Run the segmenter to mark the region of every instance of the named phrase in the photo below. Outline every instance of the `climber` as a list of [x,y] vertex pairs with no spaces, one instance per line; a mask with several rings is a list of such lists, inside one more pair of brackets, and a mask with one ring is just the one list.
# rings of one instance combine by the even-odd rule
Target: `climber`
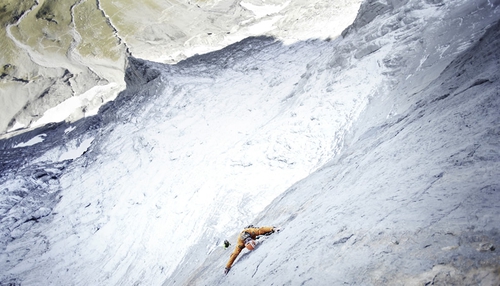
[[256,245],[256,241],[257,237],[261,235],[269,235],[275,232],[279,232],[278,228],[272,226],[262,227],[254,227],[253,225],[249,225],[239,234],[236,246],[225,268],[224,274],[227,274],[231,268],[233,263],[242,250],[245,246],[248,250],[253,250]]

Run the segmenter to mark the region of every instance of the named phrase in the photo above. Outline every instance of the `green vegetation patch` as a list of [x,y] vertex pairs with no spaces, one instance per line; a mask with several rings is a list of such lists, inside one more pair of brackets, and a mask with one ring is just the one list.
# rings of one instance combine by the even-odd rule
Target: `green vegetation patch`
[[13,24],[21,17],[24,12],[28,10],[37,3],[33,0],[2,0],[0,6],[0,23],[1,27],[5,27],[9,24]]
[[[101,0],[101,8],[106,12],[112,23],[116,28],[121,36],[126,39],[130,36],[130,38],[137,38],[138,35],[143,32],[144,27],[161,22],[165,10],[175,7],[170,1],[154,0],[145,0],[141,1],[133,0]],[[174,5],[184,5],[179,2]]]
[[56,3],[55,1],[46,0],[40,8],[36,14],[35,18],[46,20],[50,22],[53,21],[57,23],[55,19],[56,18],[55,11],[54,7]]
[[74,8],[74,21],[75,27],[81,37],[81,41],[77,48],[78,52],[83,56],[90,56],[102,58],[108,58],[115,61],[118,60],[123,52],[120,47],[119,39],[115,36],[114,31],[101,11],[99,10],[95,1],[85,1]]
[[[136,15],[133,14],[140,14],[140,12],[133,13],[135,11],[141,11],[144,7],[143,2],[132,0],[124,0],[118,1],[106,0],[101,1],[101,7],[106,13],[110,19],[112,23],[118,30],[120,34],[125,37],[128,35],[134,35],[138,32],[140,25],[139,19],[135,19]],[[148,19],[143,19],[144,20],[141,22],[148,21]]]
[[19,41],[31,47],[35,50],[42,54],[49,52],[64,54],[70,46],[72,39],[70,32],[72,18],[70,10],[75,1],[67,1],[45,0],[30,13],[25,16],[17,28],[17,33],[12,28],[12,32]]
[[[0,33],[0,66],[4,66],[12,63],[15,58],[17,54],[17,46],[7,37],[7,33],[6,29],[8,25],[16,23],[24,13],[37,3],[33,0],[2,0],[0,6],[0,26],[1,24]],[[5,70],[2,70],[2,74],[6,72]]]
[[69,25],[71,21],[71,15],[70,11],[71,7],[75,4],[75,1],[45,0],[41,6],[38,9],[35,15],[35,18],[58,24],[65,25]]

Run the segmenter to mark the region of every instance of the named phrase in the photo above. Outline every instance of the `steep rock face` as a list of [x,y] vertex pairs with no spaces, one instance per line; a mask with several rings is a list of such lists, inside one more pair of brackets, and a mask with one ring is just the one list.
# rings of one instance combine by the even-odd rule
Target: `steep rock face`
[[[401,13],[401,20],[406,21],[403,19],[405,13],[410,11],[415,10],[421,9],[428,5],[439,6],[443,6],[446,0],[428,0],[417,3],[407,0],[368,0],[363,2],[362,3],[358,13],[353,23],[342,32],[342,36],[346,37],[348,35],[357,31],[362,27],[374,20],[377,16],[385,14],[401,7],[406,6],[405,10]],[[409,2],[412,5],[408,5]]]
[[[6,284],[100,284],[235,285],[244,281],[258,285],[404,284],[465,283],[498,284],[498,123],[498,26],[490,27],[499,20],[498,1],[418,1],[398,2],[342,39],[285,44],[268,37],[250,38],[216,52],[193,57],[172,66],[130,58],[126,75],[127,89],[114,101],[103,105],[98,115],[71,123],[54,124],[1,141],[1,175],[0,282]],[[224,237],[233,240],[239,230],[253,221],[257,225],[279,224],[283,231],[266,239],[254,253],[242,253],[227,277],[222,272],[230,254],[219,247]]]
[[268,35],[292,42],[312,38],[323,38],[336,37],[352,20],[359,6],[360,0],[327,1],[323,0],[305,1],[255,1],[227,0],[174,2],[155,0],[141,1],[92,1],[86,0],[60,1],[48,0],[34,1],[28,0],[16,1],[8,0],[0,5],[0,98],[0,136],[8,137],[50,122],[73,121],[96,114],[99,107],[117,96],[126,87],[123,79],[128,56],[172,64],[191,56],[217,50],[250,36]]
[[[498,271],[500,259],[497,249],[500,239],[499,229],[500,197],[497,167],[500,163],[498,152],[498,123],[500,119],[496,111],[499,107],[499,77],[495,71],[498,67],[500,56],[495,46],[499,44],[499,23],[495,23],[479,41],[447,66],[440,76],[424,89],[406,99],[414,103],[408,109],[392,119],[366,129],[369,125],[358,121],[359,131],[355,133],[352,143],[338,159],[325,166],[320,173],[330,174],[331,183],[326,182],[318,196],[302,205],[305,210],[298,214],[292,213],[285,223],[305,236],[309,233],[332,231],[324,240],[299,242],[293,247],[311,249],[309,245],[328,250],[326,261],[334,260],[333,265],[320,267],[339,275],[325,275],[316,270],[309,277],[353,284],[386,284],[390,285],[413,284],[476,284],[495,285],[500,282]],[[360,120],[371,118],[378,112],[376,105],[369,105],[365,115]],[[287,195],[272,208],[271,214],[282,208],[287,208]],[[291,192],[297,192],[309,182],[301,182]],[[313,209],[324,208],[326,216],[322,217]],[[294,220],[314,222],[309,228]],[[295,198],[299,195],[288,195]]]
[[[256,251],[242,254],[227,276],[223,277],[222,270],[230,252],[220,249],[214,252],[193,274],[182,272],[183,264],[165,285],[193,284],[198,285],[232,285],[242,281],[251,281],[251,285],[434,285],[438,284],[495,285],[500,284],[498,246],[500,242],[500,172],[499,139],[500,78],[497,71],[500,65],[499,41],[500,37],[499,2],[479,1],[475,3],[435,1],[410,1],[396,9],[385,7],[385,1],[368,1],[362,6],[379,5],[384,12],[355,24],[337,48],[342,51],[352,40],[361,49],[344,55],[361,60],[355,64],[377,58],[379,72],[385,76],[363,114],[357,120],[340,153],[318,171],[294,185],[275,201],[253,221],[254,225],[277,225],[283,228],[281,232],[265,239]],[[184,262],[189,263],[197,253],[192,253]],[[454,24],[458,18],[462,22],[458,27]]]
[[353,23],[346,29],[342,32],[342,36],[345,37],[354,31],[356,31],[360,28],[366,25],[378,16],[383,14],[388,11],[392,10],[393,6],[385,1],[375,0],[371,0],[367,1],[364,1],[361,5],[358,13]]
[[[115,100],[104,105],[97,116],[71,123],[62,123],[10,138],[2,144],[9,159],[0,182],[7,198],[30,182],[10,183],[16,179],[16,170],[23,174],[58,165],[64,167],[56,180],[49,180],[56,193],[57,203],[43,206],[51,213],[36,221],[29,219],[45,201],[39,201],[35,204],[7,204],[2,220],[10,221],[2,231],[4,246],[1,263],[3,282],[33,283],[41,280],[69,284],[75,281],[85,281],[89,284],[135,284],[161,284],[174,270],[186,251],[194,244],[203,252],[196,257],[208,256],[210,250],[216,248],[219,237],[229,229],[235,229],[252,217],[292,183],[323,164],[338,149],[352,118],[356,118],[367,101],[364,93],[351,91],[348,96],[343,91],[350,83],[330,82],[331,74],[348,65],[340,59],[332,62],[318,55],[329,55],[336,42],[315,40],[286,45],[269,36],[246,39],[219,51],[190,58],[175,65],[167,65],[131,58],[127,70],[127,88]],[[345,77],[347,82],[359,81],[355,71]],[[369,86],[369,79],[355,83]],[[25,244],[37,245],[24,252]],[[17,154],[29,157],[15,160]],[[13,223],[24,220],[28,216],[27,223]],[[56,270],[65,268],[70,269],[61,273]],[[136,264],[139,259],[147,264]],[[324,72],[316,75],[317,68]]]

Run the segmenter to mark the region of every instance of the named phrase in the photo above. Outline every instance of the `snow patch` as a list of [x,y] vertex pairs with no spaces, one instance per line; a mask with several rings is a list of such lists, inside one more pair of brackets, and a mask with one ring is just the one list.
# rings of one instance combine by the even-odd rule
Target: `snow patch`
[[63,133],[67,134],[74,130],[76,127],[75,126],[71,126],[69,127],[63,131],[65,132]]
[[21,123],[17,122],[16,122],[13,127],[7,130],[7,133],[15,131],[19,129],[25,128],[27,126]]
[[[81,118],[81,114],[85,116],[91,116],[97,114],[99,107],[106,102],[114,99],[114,97],[106,96],[104,94],[113,94],[117,95],[122,86],[116,83],[111,83],[106,85],[93,87],[81,95],[69,98],[58,105],[46,111],[40,119],[33,123],[32,127],[38,127],[53,122],[58,122],[66,120],[72,120],[72,114],[76,118]],[[92,101],[97,101],[100,103],[93,109],[87,111],[87,106],[95,106]]]
[[45,140],[46,134],[41,134],[39,135],[38,135],[29,140],[29,141],[17,144],[18,145],[13,146],[13,148],[17,148],[31,146],[42,142]]
[[73,149],[71,149],[64,153],[60,156],[58,161],[71,160],[73,160],[79,157],[85,153],[91,145],[91,144],[94,140],[94,138],[88,138],[83,141],[80,145]]
[[246,9],[249,10],[255,14],[256,18],[257,19],[274,14],[278,13],[290,4],[290,0],[280,5],[264,5],[260,6],[249,3],[241,2],[240,5]]

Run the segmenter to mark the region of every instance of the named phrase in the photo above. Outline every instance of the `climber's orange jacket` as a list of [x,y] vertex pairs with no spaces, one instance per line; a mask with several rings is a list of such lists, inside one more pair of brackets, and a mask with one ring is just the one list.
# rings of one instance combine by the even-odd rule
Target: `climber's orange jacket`
[[242,236],[245,232],[249,233],[251,237],[255,240],[259,235],[264,235],[275,232],[274,231],[274,227],[270,226],[266,227],[253,227],[247,228],[242,231],[238,237],[237,243],[235,248],[226,266],[227,269],[231,268],[232,265],[234,261],[240,253],[245,246]]

